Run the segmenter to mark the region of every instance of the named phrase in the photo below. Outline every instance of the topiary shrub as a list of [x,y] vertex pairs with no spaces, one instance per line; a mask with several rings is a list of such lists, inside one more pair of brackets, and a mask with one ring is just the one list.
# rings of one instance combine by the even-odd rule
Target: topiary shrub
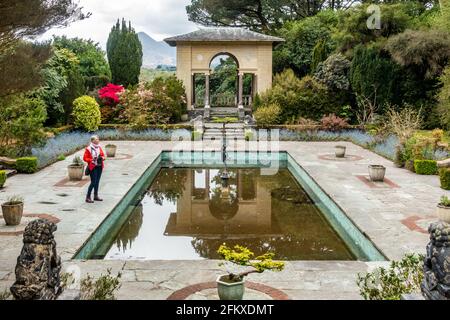
[[279,105],[277,104],[270,104],[270,105],[262,107],[255,111],[254,116],[258,125],[262,127],[266,127],[272,125],[279,124],[281,109]]
[[21,158],[16,159],[16,170],[20,173],[28,173],[26,174],[34,173],[37,171],[38,167],[38,161],[36,157],[25,157]]
[[440,178],[441,188],[445,190],[450,190],[450,168],[443,168],[439,170],[439,174]]
[[435,175],[438,171],[437,162],[434,160],[415,160],[414,163],[415,172],[418,174],[423,175]]
[[77,128],[81,128],[90,132],[98,130],[98,128],[101,123],[101,114],[99,106],[95,99],[91,97],[87,96],[83,96],[76,99],[73,103],[74,106],[72,115],[74,119],[74,124]]
[[0,188],[4,188],[3,187],[6,181],[7,176],[6,175],[6,171],[2,170],[0,170]]

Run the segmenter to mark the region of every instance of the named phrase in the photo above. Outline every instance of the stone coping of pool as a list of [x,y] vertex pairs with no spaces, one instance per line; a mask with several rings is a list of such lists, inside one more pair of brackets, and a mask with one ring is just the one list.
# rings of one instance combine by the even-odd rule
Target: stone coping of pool
[[[306,172],[298,164],[287,152],[242,152],[238,151],[227,153],[228,166],[245,168],[271,166],[275,169],[282,168],[288,168],[297,181],[308,194],[333,228],[358,260],[371,261],[382,261],[386,259],[375,246],[355,225],[345,214],[342,210]],[[178,167],[200,167],[208,166],[217,167],[224,166],[221,153],[205,151],[189,152],[173,152],[164,150],[154,161],[92,235],[74,257],[76,259],[102,259],[109,249],[113,241],[133,211],[133,206],[137,203],[140,196],[148,187],[159,172],[161,167],[171,165]]]
[[[403,169],[396,168],[392,162],[370,151],[348,142],[280,142],[275,148],[281,151],[287,151],[341,208],[360,230],[370,238],[389,260],[399,260],[407,253],[415,252],[424,254],[429,238],[425,231],[429,223],[433,222],[437,203],[442,195],[450,196],[450,192],[440,189],[439,180],[436,176],[420,176]],[[25,196],[25,211],[29,213],[46,213],[61,219],[55,234],[58,251],[66,265],[70,263],[80,264],[81,260],[71,260],[73,256],[131,188],[136,181],[163,150],[169,150],[173,146],[181,146],[179,142],[145,141],[114,142],[118,147],[118,152],[134,155],[132,159],[106,162],[106,169],[101,182],[102,195],[105,201],[91,205],[84,203],[85,188],[67,188],[63,190],[53,186],[67,175],[67,168],[75,155],[83,155],[81,151],[32,175],[17,175],[8,179],[7,186],[0,191],[0,201],[4,201],[9,197],[16,194]],[[298,279],[286,278],[282,287],[275,285],[276,288],[297,290],[297,294],[289,293],[294,299],[305,297],[332,297],[341,298],[358,296],[354,281],[357,272],[367,271],[367,266],[375,263],[347,262],[307,262],[310,267],[307,272],[318,279],[324,275],[320,265],[328,265],[330,276],[326,278],[326,283],[335,283],[336,290],[327,295],[325,291],[330,288],[322,280],[309,284],[306,289],[304,275],[302,270]],[[0,236],[0,290],[10,285],[13,280],[14,267],[22,246],[22,236]],[[387,177],[401,188],[371,188],[360,181],[356,175],[368,175],[367,167],[371,164],[381,164],[387,168]],[[346,145],[348,154],[362,156],[362,160],[354,162],[325,161],[318,158],[320,154],[332,153],[336,144]],[[186,150],[220,150],[221,143],[211,142],[207,143],[183,143],[182,148]],[[121,298],[136,297],[135,293],[145,294],[148,287],[133,282]],[[104,273],[110,262],[103,260],[84,264],[89,272],[97,268]],[[187,280],[198,267],[199,262],[191,262],[184,276]],[[144,261],[128,261],[127,265],[134,264],[140,268],[147,268],[148,264]],[[239,142],[228,150],[244,150],[248,145],[244,142]],[[165,299],[171,292],[168,288],[165,293],[153,291],[154,295]],[[210,277],[197,276],[197,282],[209,281],[216,278],[215,274]],[[163,281],[167,281],[164,274],[151,274]],[[163,267],[178,266],[177,262],[169,261]],[[349,286],[345,294],[342,290],[348,280]],[[270,280],[254,279],[270,285]],[[57,196],[62,192],[68,194],[64,198]],[[297,262],[304,266],[305,262]]]

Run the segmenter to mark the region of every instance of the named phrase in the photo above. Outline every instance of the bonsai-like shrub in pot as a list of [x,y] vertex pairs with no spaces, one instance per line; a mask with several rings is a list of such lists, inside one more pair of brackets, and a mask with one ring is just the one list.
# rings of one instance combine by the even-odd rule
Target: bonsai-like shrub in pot
[[1,205],[2,209],[2,214],[7,226],[16,226],[20,224],[23,214],[23,204],[24,206],[23,198],[19,196],[11,196],[6,202]]
[[[267,253],[253,259],[254,253],[247,248],[237,245],[232,249],[223,244],[218,250],[219,255],[228,262],[241,267],[248,267],[251,269],[239,273],[235,273],[230,271],[226,274],[218,277],[217,280],[219,299],[224,300],[242,300],[245,289],[245,277],[252,273],[261,273],[267,270],[276,271],[282,271],[285,266],[283,262],[273,261],[274,253]],[[220,264],[225,266],[225,263]]]
[[386,170],[386,169],[384,166],[380,165],[370,165],[369,168],[369,174],[371,181],[376,182],[380,182],[384,181]]
[[442,196],[441,200],[437,208],[437,215],[438,219],[444,222],[449,223],[450,223],[450,199],[446,196]]
[[112,144],[109,144],[105,146],[106,153],[107,157],[108,157],[112,158],[116,156],[116,154],[117,146]]
[[83,177],[84,171],[84,163],[81,158],[80,156],[75,156],[71,165],[68,166],[68,173],[70,181],[81,181]]
[[346,147],[341,145],[337,145],[339,146],[335,146],[335,154],[336,158],[344,158],[345,156],[346,151]]

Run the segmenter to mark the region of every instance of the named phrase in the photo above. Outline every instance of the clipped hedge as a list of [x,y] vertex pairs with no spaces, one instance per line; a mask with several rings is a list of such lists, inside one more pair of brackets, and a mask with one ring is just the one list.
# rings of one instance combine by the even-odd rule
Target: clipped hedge
[[29,174],[34,173],[38,170],[38,159],[35,157],[24,157],[16,160],[16,170],[20,173],[25,173]]
[[439,170],[440,181],[441,183],[441,188],[446,190],[450,190],[450,168],[443,168]]
[[420,175],[433,175],[437,174],[438,170],[437,163],[435,160],[415,160],[414,163],[415,172]]
[[2,170],[0,170],[0,188],[4,188],[3,187],[6,181],[7,175],[6,176],[6,171]]

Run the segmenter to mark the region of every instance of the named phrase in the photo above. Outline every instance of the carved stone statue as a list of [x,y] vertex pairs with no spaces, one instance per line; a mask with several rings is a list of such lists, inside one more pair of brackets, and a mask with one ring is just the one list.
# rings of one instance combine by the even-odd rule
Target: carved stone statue
[[21,300],[55,300],[62,290],[60,282],[61,261],[56,251],[56,244],[53,233],[58,229],[55,224],[44,219],[39,219],[29,223],[25,229],[23,241],[24,243],[21,253],[17,260],[17,264],[15,270],[16,280],[11,288],[11,292],[16,299]]
[[450,224],[443,222],[437,222],[430,225],[429,230],[431,240],[427,247],[427,254],[424,263],[424,279],[421,287],[423,295],[429,300],[450,300]]

